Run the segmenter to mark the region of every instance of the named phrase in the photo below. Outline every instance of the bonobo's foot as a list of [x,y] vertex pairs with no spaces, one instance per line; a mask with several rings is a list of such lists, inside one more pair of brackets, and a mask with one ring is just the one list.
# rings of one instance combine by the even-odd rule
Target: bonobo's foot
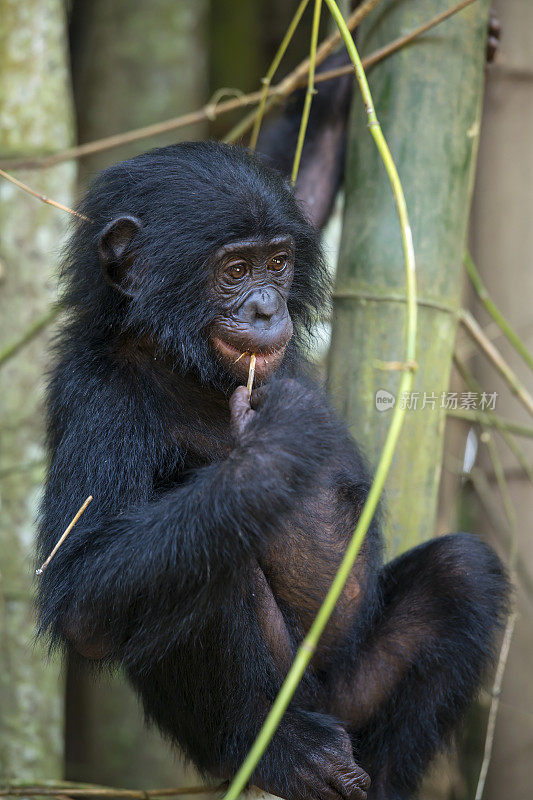
[[497,57],[501,35],[501,28],[500,23],[495,11],[491,8],[488,29],[486,54],[486,59],[487,63],[493,63]]
[[283,797],[287,800],[342,800],[366,800],[371,781],[366,772],[355,763],[350,740],[345,731],[339,726],[336,741],[329,739],[322,744],[313,743],[311,747],[303,740],[297,751],[293,753],[291,774],[289,778],[281,776],[263,780],[261,775],[252,777],[252,782],[266,791]]

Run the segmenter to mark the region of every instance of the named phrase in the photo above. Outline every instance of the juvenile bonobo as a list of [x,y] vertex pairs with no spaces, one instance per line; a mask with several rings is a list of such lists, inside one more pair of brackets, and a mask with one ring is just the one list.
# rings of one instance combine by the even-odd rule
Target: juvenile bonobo
[[[141,698],[147,715],[205,774],[228,779],[242,763],[336,571],[367,494],[370,478],[357,446],[306,372],[305,347],[308,331],[329,297],[317,231],[306,221],[284,179],[243,149],[200,141],[162,148],[113,166],[98,177],[80,208],[91,221],[77,220],[64,267],[66,321],[61,332],[49,392],[48,432],[51,463],[42,507],[38,560],[44,559],[86,495],[95,498],[47,568],[39,583],[40,630],[82,657],[121,665]],[[253,778],[254,783],[289,800],[350,800],[407,798],[435,752],[444,744],[475,695],[505,608],[507,582],[497,556],[473,536],[457,535],[433,539],[383,567],[378,520],[374,520],[343,594],[302,683]],[[249,402],[245,386],[251,352],[257,355],[257,388]]]

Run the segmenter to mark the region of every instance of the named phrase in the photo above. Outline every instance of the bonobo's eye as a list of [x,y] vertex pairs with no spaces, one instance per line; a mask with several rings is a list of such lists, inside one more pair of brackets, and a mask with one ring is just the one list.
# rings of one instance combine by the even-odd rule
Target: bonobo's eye
[[241,261],[235,261],[237,262],[232,262],[226,267],[225,272],[229,277],[235,280],[239,280],[243,278],[248,272],[248,268],[245,262]]
[[284,252],[278,254],[269,260],[268,264],[268,268],[272,271],[276,272],[280,272],[285,269],[287,265],[288,255]]

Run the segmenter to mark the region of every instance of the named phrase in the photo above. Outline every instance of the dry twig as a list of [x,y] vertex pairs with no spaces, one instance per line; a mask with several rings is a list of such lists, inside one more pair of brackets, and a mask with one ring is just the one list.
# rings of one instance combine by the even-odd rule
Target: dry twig
[[17,783],[0,786],[0,797],[27,797],[50,796],[55,797],[59,794],[74,798],[115,798],[119,800],[147,800],[147,798],[174,797],[173,796],[204,794],[219,792],[223,785],[209,786],[195,786],[146,790],[133,790],[75,784],[68,782],[57,782],[59,783],[39,784]]
[[25,184],[9,174],[2,169],[0,169],[0,176],[12,183],[27,193],[35,197],[44,203],[59,209],[79,218],[85,221],[90,221],[88,217],[66,206],[39,193],[26,184]]
[[[219,103],[214,107],[211,101],[199,110],[171,119],[76,146],[38,159],[31,158],[1,160],[0,166],[10,169],[40,169],[47,168],[66,161],[77,159],[157,135],[162,134],[207,120],[215,119],[222,115],[260,102],[263,92],[261,90]],[[374,52],[362,60],[363,68],[368,68],[392,54],[421,35],[477,0],[463,0],[461,2],[416,29]],[[307,58],[281,82],[268,90],[268,97],[272,99],[285,98],[295,90],[306,85],[308,62]],[[349,29],[353,30],[372,9],[378,4],[379,0],[370,0],[355,10],[346,23]],[[320,64],[340,41],[336,33],[324,41],[317,51],[316,64]],[[351,65],[341,70],[317,75],[314,82],[319,83],[341,74],[349,73],[354,70]],[[251,115],[241,133],[252,125],[257,113],[255,110]]]
[[65,540],[72,529],[93,499],[92,495],[89,495],[63,533],[47,558],[40,568],[36,570],[35,574],[39,576],[42,575],[56,553]]
[[516,613],[513,613],[508,620],[500,652],[496,674],[492,692],[492,697],[487,727],[483,759],[476,789],[475,800],[481,800],[490,763],[494,739],[495,729],[503,679],[516,619]]
[[252,353],[250,359],[249,372],[247,384],[248,396],[251,397],[255,373],[256,355]]
[[499,351],[487,337],[478,323],[469,311],[463,309],[459,313],[459,318],[462,323],[468,332],[474,339],[508,384],[511,391],[522,403],[533,417],[533,398],[503,357]]

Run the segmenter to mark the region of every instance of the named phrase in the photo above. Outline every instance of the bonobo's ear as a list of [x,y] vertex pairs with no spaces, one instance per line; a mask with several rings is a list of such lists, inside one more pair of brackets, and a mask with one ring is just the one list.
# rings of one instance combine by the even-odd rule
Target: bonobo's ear
[[128,297],[134,296],[138,278],[133,272],[132,267],[135,257],[134,238],[141,228],[141,222],[135,217],[127,215],[117,218],[106,225],[100,236],[98,244],[98,253],[103,274],[106,281],[117,290]]

